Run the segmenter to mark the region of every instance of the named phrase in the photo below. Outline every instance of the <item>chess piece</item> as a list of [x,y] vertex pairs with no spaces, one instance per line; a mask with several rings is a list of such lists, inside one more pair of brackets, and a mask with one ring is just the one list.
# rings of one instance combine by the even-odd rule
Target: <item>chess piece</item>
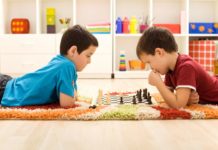
[[120,104],[121,104],[125,103],[123,101],[123,97],[121,95],[120,100]]
[[140,89],[138,93],[138,102],[141,103],[142,103],[142,90]]
[[147,99],[147,88],[143,89],[143,98],[146,99]]
[[102,101],[103,91],[100,89],[99,88],[98,94],[98,98],[97,99],[99,107],[100,106],[102,105]]
[[133,96],[133,101],[132,99],[133,104],[136,104],[136,98],[137,97]]
[[151,97],[150,93],[148,91],[148,95],[146,96],[148,96],[147,100],[148,104],[152,104]]
[[111,101],[110,94],[108,91],[107,94],[106,99],[107,105],[110,105]]
[[96,105],[89,106],[90,110],[91,108],[94,109],[96,108]]

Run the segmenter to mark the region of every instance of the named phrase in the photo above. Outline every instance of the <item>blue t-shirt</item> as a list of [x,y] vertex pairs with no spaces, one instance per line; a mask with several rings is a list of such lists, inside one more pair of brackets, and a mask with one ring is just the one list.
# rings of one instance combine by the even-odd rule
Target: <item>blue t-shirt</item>
[[46,66],[32,73],[29,73],[21,77],[12,79],[7,83],[1,103],[2,106],[17,106],[34,105],[38,105],[47,104],[59,101],[60,92],[70,96],[74,96],[74,90],[77,90],[77,86],[76,82],[77,80],[77,76],[76,69],[74,63],[67,58],[60,55],[55,56]]

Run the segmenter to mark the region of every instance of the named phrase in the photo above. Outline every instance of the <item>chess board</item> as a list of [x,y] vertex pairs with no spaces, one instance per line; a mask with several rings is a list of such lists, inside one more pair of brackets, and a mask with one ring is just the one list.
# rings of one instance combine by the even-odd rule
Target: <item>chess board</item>
[[[116,92],[111,92],[113,93],[109,93],[110,97],[110,104],[133,104],[133,100],[135,96],[135,100],[136,104],[141,103],[149,104],[147,103],[149,103],[148,100],[143,98],[142,95],[140,96],[142,97],[141,102],[137,97],[137,92],[124,92],[120,93]],[[109,95],[105,94],[102,97],[102,102],[103,104],[107,104],[107,96]],[[122,96],[122,101],[121,99]]]

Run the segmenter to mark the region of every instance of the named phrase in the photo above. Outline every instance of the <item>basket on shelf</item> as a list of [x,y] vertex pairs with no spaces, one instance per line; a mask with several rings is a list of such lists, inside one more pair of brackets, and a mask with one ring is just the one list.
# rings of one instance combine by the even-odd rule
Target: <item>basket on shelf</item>
[[130,70],[144,70],[146,66],[146,64],[139,60],[129,60],[129,66]]

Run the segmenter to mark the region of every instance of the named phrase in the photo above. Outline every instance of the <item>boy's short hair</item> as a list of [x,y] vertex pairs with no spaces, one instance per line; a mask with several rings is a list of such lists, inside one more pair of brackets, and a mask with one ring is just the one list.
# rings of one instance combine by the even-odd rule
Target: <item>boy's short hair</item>
[[77,50],[79,54],[81,53],[90,46],[92,45],[97,47],[98,46],[98,42],[96,38],[89,32],[84,28],[79,25],[76,25],[66,30],[63,35],[61,40],[60,47],[60,54],[62,55],[66,55],[69,49],[73,46],[77,46]]
[[166,29],[158,27],[151,27],[146,30],[145,30],[143,34],[139,40],[138,45],[137,43],[137,48],[136,52],[138,57],[138,59],[142,52],[143,52],[147,54],[154,55],[155,53],[155,49],[158,48],[163,48],[166,52],[170,53],[172,52],[176,52],[178,51],[178,47],[173,35],[168,29]]

